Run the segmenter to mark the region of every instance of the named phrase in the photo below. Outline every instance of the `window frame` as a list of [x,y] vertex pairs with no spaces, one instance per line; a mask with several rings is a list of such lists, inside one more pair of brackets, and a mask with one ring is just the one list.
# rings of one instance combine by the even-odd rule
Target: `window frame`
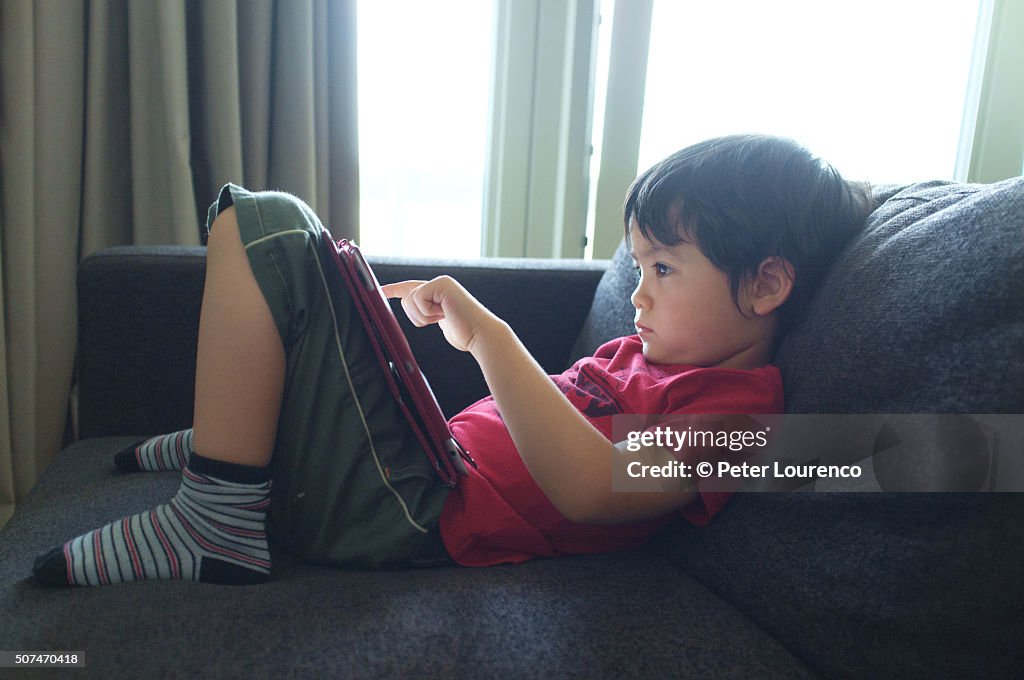
[[1024,59],[1024,3],[1008,0],[982,0],[976,36],[972,77],[981,74],[980,86],[970,87],[965,109],[960,152],[957,165],[957,180],[970,182],[989,183],[1024,174],[1024,80],[1019,69]]
[[482,256],[580,258],[584,255],[586,225],[595,55],[598,17],[597,0],[495,0],[495,47],[488,162],[485,172],[482,247]]
[[[600,0],[496,0],[495,51],[488,167],[485,182],[482,256],[582,258],[588,249],[592,258],[610,258],[622,239],[621,208],[623,196],[637,174],[653,0],[614,1],[605,107],[598,177],[590,181],[591,134]],[[981,0],[954,178],[960,181],[993,182],[1024,173],[1024,83],[1017,73],[1024,60],[1024,4],[1010,0]],[[587,247],[588,192],[594,191],[593,234]]]

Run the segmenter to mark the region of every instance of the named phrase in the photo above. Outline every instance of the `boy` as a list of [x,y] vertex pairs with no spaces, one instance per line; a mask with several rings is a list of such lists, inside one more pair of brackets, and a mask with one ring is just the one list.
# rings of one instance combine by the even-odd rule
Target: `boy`
[[535,557],[636,548],[680,511],[692,522],[707,523],[728,497],[690,487],[659,493],[613,492],[612,460],[666,458],[670,451],[632,450],[611,441],[611,416],[618,413],[662,414],[781,413],[782,377],[769,363],[780,335],[793,323],[833,259],[862,224],[869,210],[867,194],[791,141],[771,137],[737,136],[710,140],[676,153],[636,179],[625,203],[626,237],[640,277],[632,297],[637,334],[611,341],[559,376],[546,376],[509,327],[449,277],[387,285],[416,326],[438,323],[450,345],[474,355],[492,393],[451,419],[451,429],[480,464],[451,491],[440,483],[399,415],[369,350],[364,332],[348,305],[330,301],[314,246],[320,223],[306,205],[286,195],[225,187],[211,210],[207,278],[200,318],[194,429],[148,440],[117,455],[122,469],[183,469],[182,487],[170,502],[83,535],[38,558],[32,573],[42,583],[91,585],[158,577],[240,584],[263,582],[271,571],[267,535],[307,559],[321,563],[370,567],[456,563],[475,567]]

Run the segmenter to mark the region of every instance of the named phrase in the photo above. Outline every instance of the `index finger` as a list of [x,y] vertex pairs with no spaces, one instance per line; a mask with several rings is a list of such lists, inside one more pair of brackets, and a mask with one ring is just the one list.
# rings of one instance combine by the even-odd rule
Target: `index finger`
[[381,286],[382,291],[387,298],[404,298],[411,294],[415,289],[427,282],[420,280],[408,280],[406,281],[392,283]]

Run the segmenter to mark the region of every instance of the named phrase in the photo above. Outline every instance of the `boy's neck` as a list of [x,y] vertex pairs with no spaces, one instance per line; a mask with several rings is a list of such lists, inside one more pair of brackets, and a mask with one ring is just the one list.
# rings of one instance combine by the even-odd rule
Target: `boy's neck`
[[774,354],[775,344],[770,338],[765,338],[721,362],[716,366],[726,368],[732,368],[744,370],[753,370],[771,363]]

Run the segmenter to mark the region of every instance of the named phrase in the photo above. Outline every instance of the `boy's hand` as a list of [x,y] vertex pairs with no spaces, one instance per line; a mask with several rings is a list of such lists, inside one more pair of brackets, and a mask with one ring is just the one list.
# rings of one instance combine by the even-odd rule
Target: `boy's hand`
[[664,514],[691,501],[694,493],[692,488],[670,493],[647,493],[623,494],[613,492],[611,462],[622,454],[577,410],[529,353],[507,324],[488,310],[451,277],[443,276],[430,281],[408,281],[382,286],[385,296],[401,298],[406,313],[415,325],[439,324],[448,342],[458,349],[471,352],[479,365],[492,395],[517,449],[532,477],[559,511],[573,522],[612,524],[640,520]]
[[439,325],[447,341],[458,350],[471,352],[487,328],[503,322],[488,310],[456,281],[448,276],[442,276],[429,281],[410,280],[381,286],[384,293],[388,298],[400,298],[405,312],[414,325],[420,327],[435,323]]

